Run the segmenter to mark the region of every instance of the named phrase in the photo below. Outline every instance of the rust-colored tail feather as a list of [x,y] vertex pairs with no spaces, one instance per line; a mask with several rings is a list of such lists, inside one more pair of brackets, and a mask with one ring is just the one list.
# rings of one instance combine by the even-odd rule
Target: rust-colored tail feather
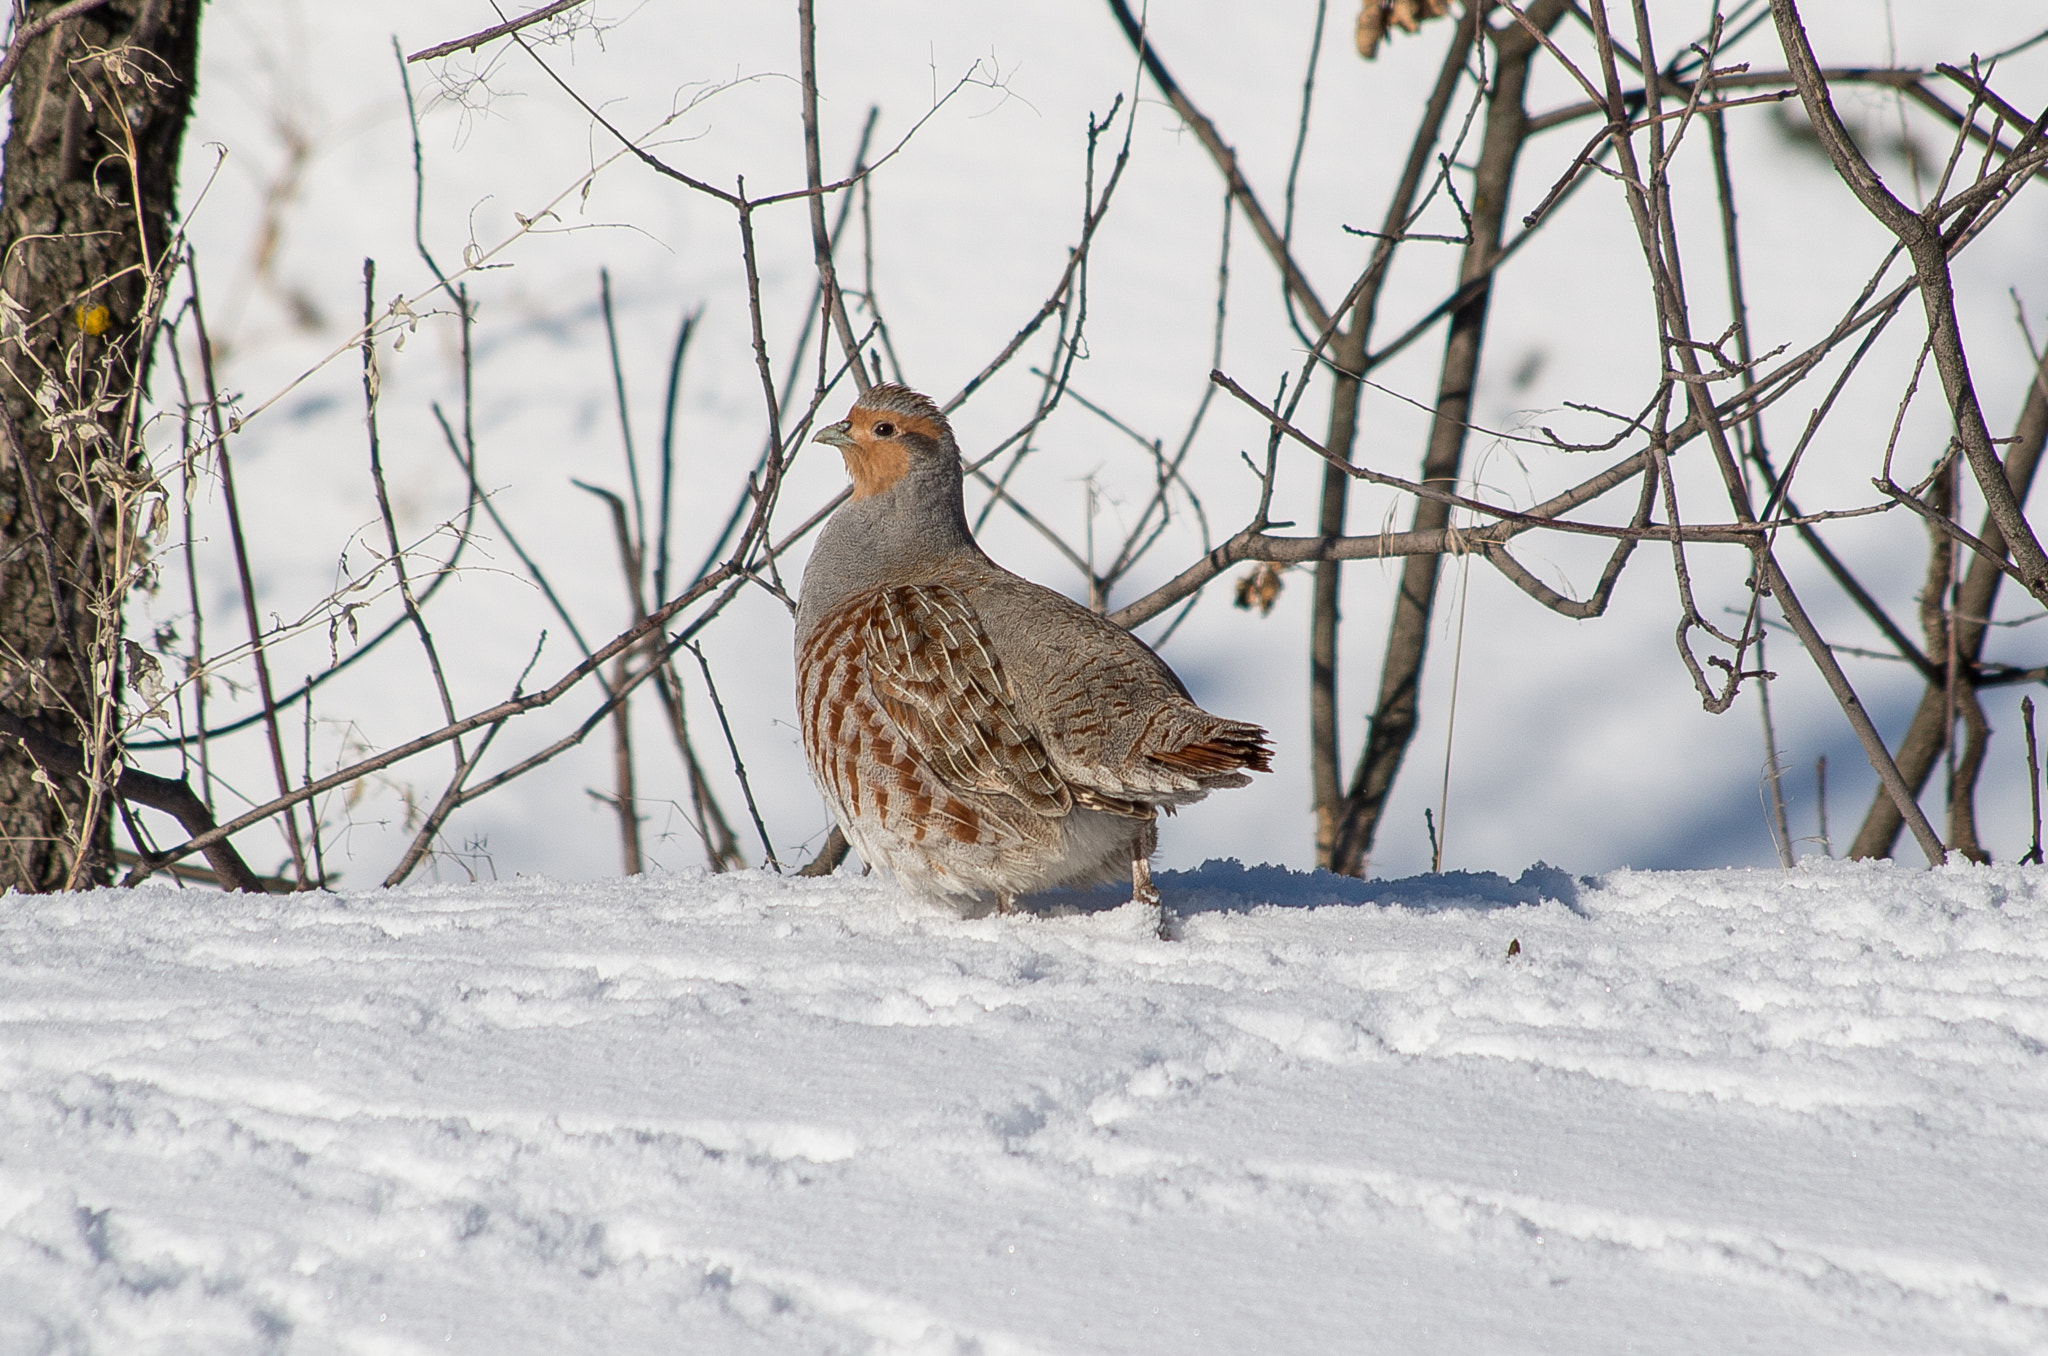
[[1229,728],[1208,739],[1186,745],[1180,748],[1155,754],[1157,761],[1194,776],[1226,775],[1246,770],[1270,772],[1271,746],[1263,729],[1249,724]]

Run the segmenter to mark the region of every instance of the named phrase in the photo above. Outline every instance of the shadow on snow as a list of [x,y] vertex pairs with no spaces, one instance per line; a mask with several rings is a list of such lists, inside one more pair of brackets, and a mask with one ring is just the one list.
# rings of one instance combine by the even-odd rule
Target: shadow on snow
[[[1320,870],[1306,871],[1271,865],[1248,867],[1233,859],[1211,860],[1192,870],[1160,871],[1153,878],[1169,910],[1178,916],[1220,912],[1245,912],[1261,906],[1300,908],[1372,904],[1435,912],[1449,910],[1493,910],[1554,901],[1577,913],[1580,883],[1566,871],[1538,862],[1513,880],[1494,872],[1453,871],[1392,879],[1357,879]],[[1046,892],[1019,902],[1027,911],[1045,916],[1098,912],[1122,906],[1131,896],[1128,886],[1102,886],[1091,890]]]

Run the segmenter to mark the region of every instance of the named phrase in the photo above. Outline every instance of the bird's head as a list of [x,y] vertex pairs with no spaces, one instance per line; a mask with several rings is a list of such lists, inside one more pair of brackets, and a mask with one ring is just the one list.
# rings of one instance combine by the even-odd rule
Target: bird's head
[[949,478],[957,476],[958,446],[944,414],[929,397],[897,384],[879,384],[868,389],[857,400],[846,419],[817,431],[813,440],[840,449],[853,483],[853,499],[860,500],[888,491],[914,471],[937,471]]

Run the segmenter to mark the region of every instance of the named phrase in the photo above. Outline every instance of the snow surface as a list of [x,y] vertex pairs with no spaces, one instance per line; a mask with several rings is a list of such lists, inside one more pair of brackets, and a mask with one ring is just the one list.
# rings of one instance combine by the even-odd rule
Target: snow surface
[[881,878],[666,875],[574,885],[536,879],[334,896],[248,898],[168,888],[6,900],[0,930],[0,1352],[1425,1352],[2041,1352],[2048,1341],[2048,871],[1811,863],[1798,871],[1485,875],[1365,882],[1216,863],[1161,878],[1182,936],[1162,943],[1135,907],[963,920],[914,902]]

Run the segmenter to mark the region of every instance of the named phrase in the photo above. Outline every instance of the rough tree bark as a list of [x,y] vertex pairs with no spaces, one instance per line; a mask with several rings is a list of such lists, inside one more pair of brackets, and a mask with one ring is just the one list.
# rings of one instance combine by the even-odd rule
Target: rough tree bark
[[[104,883],[111,871],[111,808],[120,770],[114,713],[122,679],[121,597],[139,560],[129,512],[138,490],[140,389],[167,273],[179,151],[195,86],[200,0],[104,0],[30,39],[16,68],[0,204],[0,331],[5,437],[0,444],[0,709],[38,733],[84,751],[84,775],[38,766],[22,740],[0,740],[0,886],[36,891]],[[22,32],[62,7],[56,0],[31,0],[16,13]]]

